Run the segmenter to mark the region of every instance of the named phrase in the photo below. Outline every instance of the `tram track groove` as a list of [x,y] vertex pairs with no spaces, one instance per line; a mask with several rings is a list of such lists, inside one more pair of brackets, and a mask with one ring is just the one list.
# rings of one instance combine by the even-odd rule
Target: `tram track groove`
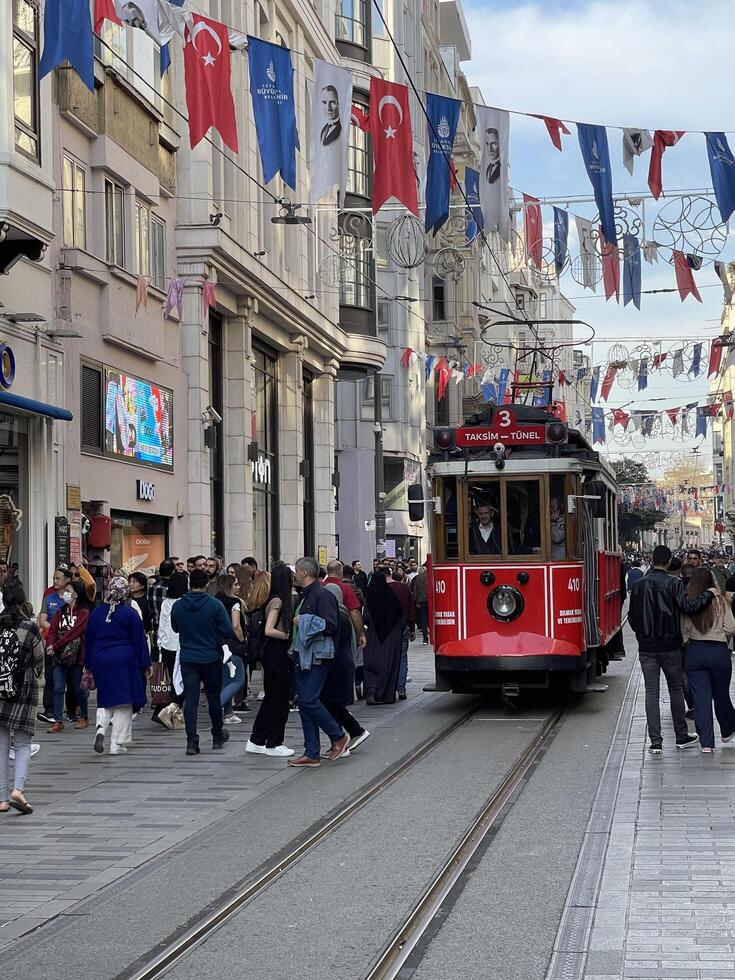
[[[440,913],[455,900],[471,863],[486,842],[490,833],[505,815],[549,744],[576,698],[572,698],[549,715],[542,727],[531,740],[469,825],[461,839],[391,938],[363,976],[362,980],[394,980],[410,976],[414,971],[409,964]],[[413,967],[424,957],[421,953]]]
[[469,721],[484,703],[480,701],[468,708],[456,719],[424,740],[385,771],[369,781],[292,846],[288,845],[277,859],[262,865],[260,869],[227,891],[219,901],[211,904],[211,911],[197,917],[193,924],[173,938],[169,938],[140,958],[129,968],[118,973],[113,980],[156,980],[167,973],[299,862],[304,857],[342,826],[357,812],[377,797]]

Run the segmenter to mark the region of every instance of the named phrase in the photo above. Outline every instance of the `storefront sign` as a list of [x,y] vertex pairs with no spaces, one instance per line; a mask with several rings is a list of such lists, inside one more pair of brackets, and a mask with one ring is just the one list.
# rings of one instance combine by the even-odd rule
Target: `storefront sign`
[[251,465],[253,481],[263,485],[270,485],[271,479],[271,464],[269,459],[260,453],[257,461],[252,461]]
[[155,483],[138,479],[136,483],[137,499],[151,502],[155,500]]
[[4,390],[10,389],[15,379],[16,366],[15,357],[12,348],[8,345],[4,343],[0,343],[0,385]]
[[328,559],[327,547],[323,545],[318,545],[318,562],[320,566],[326,567]]
[[70,526],[68,520],[62,516],[57,516],[54,523],[55,535],[55,561],[56,565],[64,564],[68,565],[71,561],[70,544]]
[[67,500],[67,510],[81,510],[81,493],[80,488],[81,487],[67,484],[66,488]]

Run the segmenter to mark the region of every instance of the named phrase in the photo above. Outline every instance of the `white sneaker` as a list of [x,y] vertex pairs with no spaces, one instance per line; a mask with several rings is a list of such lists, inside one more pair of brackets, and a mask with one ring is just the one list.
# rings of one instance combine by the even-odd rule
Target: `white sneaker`
[[264,749],[267,756],[284,757],[289,757],[295,754],[294,750],[284,745]]
[[116,743],[112,743],[109,752],[110,755],[114,755],[127,753],[128,749],[124,746]]
[[257,698],[257,700],[260,701],[264,700],[265,694],[264,690],[262,690],[258,693]]
[[350,747],[349,751],[353,752],[361,745],[370,737],[370,733],[366,728],[361,735],[357,737],[352,739],[350,743]]
[[234,714],[224,716],[223,721],[224,725],[232,725],[241,724],[243,721],[243,719],[238,717]]
[[[39,743],[31,743],[31,755],[32,757],[36,755],[40,752],[41,747]],[[9,750],[9,758],[11,761],[15,760],[15,748],[11,747]]]
[[259,745],[252,742],[248,739],[246,746],[246,752],[257,754],[266,754],[268,751],[264,745]]

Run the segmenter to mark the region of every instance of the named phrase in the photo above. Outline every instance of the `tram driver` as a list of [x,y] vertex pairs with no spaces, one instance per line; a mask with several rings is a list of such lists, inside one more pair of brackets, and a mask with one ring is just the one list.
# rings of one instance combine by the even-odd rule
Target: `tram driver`
[[485,501],[479,501],[476,505],[474,510],[475,518],[470,526],[469,537],[469,550],[471,555],[499,555],[501,551],[501,530],[498,522],[499,512],[496,507]]

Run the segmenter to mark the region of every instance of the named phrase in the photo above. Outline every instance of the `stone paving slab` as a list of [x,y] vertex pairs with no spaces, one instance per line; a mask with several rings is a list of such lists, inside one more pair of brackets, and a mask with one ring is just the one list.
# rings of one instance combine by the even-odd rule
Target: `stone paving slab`
[[[149,707],[134,723],[134,743],[124,756],[97,755],[93,751],[94,728],[78,731],[69,725],[62,734],[49,735],[39,722],[35,740],[41,744],[41,752],[32,759],[27,791],[34,808],[34,815],[0,814],[0,947],[39,927],[142,865],[172,849],[179,849],[192,837],[264,793],[299,774],[281,759],[245,754],[244,747],[257,712],[258,673],[249,698],[253,711],[241,725],[229,726],[230,741],[221,753],[208,750],[209,721],[202,695],[199,724],[202,755],[186,758],[184,731],[171,732],[151,723]],[[391,707],[367,708],[362,701],[353,707],[353,714],[374,733],[389,730],[444,695],[421,691],[424,684],[434,680],[432,648],[413,643],[409,654],[412,683],[408,685],[409,699]],[[284,742],[299,750],[304,742],[297,712],[290,714]]]
[[632,720],[619,773],[618,801],[612,816],[600,883],[592,907],[592,928],[576,949],[565,951],[570,958],[568,977],[589,980],[629,980],[651,978],[658,980],[734,980],[735,972],[735,746],[718,745],[713,756],[702,756],[698,748],[676,751],[668,703],[663,694],[661,706],[664,735],[664,755],[656,758],[647,753],[643,682],[639,678]]

